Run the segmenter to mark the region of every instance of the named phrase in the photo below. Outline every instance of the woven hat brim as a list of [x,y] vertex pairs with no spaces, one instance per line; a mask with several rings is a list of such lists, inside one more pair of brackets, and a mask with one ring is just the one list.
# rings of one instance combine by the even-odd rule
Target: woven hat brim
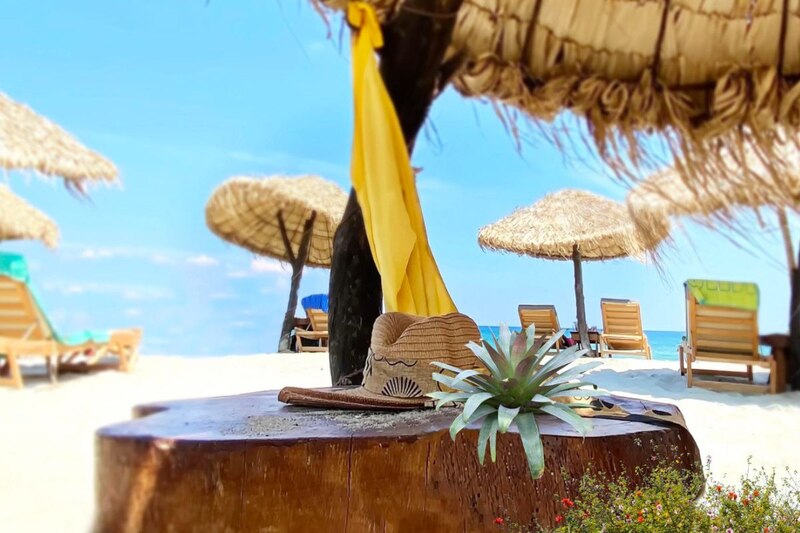
[[428,397],[410,398],[397,398],[374,393],[360,386],[354,387],[324,388],[310,389],[295,387],[284,387],[279,393],[278,397],[279,401],[292,405],[338,409],[365,410],[405,410],[420,409],[433,406],[433,401]]

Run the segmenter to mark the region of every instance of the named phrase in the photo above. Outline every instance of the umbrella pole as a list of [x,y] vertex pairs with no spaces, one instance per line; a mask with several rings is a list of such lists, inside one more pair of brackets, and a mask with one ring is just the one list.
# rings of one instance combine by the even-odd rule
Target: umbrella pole
[[583,289],[582,270],[581,255],[577,245],[573,245],[573,254],[572,254],[574,269],[575,287],[576,305],[578,328],[582,347],[589,350],[589,355],[594,357],[594,353],[589,342],[588,330],[586,322],[585,307]]
[[787,262],[790,273],[798,267],[795,259],[792,238],[785,209],[778,209],[777,213],[780,227],[784,242],[785,249],[787,257]]
[[279,227],[289,261],[292,268],[292,274],[288,304],[282,327],[278,349],[280,353],[290,351],[291,337],[291,332],[294,327],[295,316],[298,298],[298,293],[304,266],[307,260],[316,212],[314,211],[304,224],[300,245],[295,256],[281,212],[278,213]]

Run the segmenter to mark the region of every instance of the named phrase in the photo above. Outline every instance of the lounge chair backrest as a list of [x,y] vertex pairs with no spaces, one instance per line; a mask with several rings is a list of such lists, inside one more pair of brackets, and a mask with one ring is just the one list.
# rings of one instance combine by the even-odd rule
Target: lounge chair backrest
[[311,325],[311,330],[318,332],[328,332],[328,314],[322,310],[310,308],[305,310]]
[[760,359],[759,346],[758,320],[757,311],[728,307],[700,304],[694,296],[687,289],[687,315],[689,342],[693,349],[694,357],[705,360],[712,360],[716,358],[731,359],[741,359],[743,362]]
[[641,317],[640,306],[638,302],[630,300],[620,299],[601,299],[601,308],[604,334],[620,335],[643,336],[643,331]]
[[524,304],[518,306],[518,311],[522,328],[524,329],[534,323],[537,334],[554,333],[560,331],[560,327],[555,306],[551,305],[532,305]]
[[29,340],[48,340],[52,338],[52,332],[47,322],[42,315],[27,285],[23,282],[7,276],[0,276],[0,336],[9,338]]
[[304,309],[319,309],[327,313],[329,309],[329,299],[327,294],[313,294],[305,297],[301,299],[301,304]]

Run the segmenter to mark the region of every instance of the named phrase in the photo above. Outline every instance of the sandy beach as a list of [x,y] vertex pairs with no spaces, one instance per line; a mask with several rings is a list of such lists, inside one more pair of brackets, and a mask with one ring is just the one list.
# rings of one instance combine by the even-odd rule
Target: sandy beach
[[[4,480],[0,494],[0,508],[4,531],[25,532],[83,532],[91,529],[94,495],[94,431],[101,426],[128,419],[134,405],[160,400],[231,394],[278,388],[285,385],[326,386],[329,380],[327,354],[292,354],[196,358],[168,356],[144,356],[133,374],[105,371],[90,375],[65,376],[54,386],[42,375],[37,377],[38,364],[28,368],[27,387],[23,390],[0,389],[0,409],[3,413],[0,429],[0,474]],[[686,387],[675,362],[610,359],[591,374],[594,382],[612,392],[675,403],[681,408],[704,457],[711,457],[714,476],[734,479],[747,470],[747,458],[752,455],[752,466],[779,470],[800,467],[795,448],[800,436],[800,391],[773,396],[745,396]]]

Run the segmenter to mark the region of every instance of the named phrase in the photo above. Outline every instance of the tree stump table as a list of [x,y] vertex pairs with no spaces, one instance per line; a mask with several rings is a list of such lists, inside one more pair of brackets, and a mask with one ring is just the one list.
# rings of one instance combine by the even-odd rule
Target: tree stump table
[[[516,432],[498,435],[497,463],[479,464],[476,451],[477,428],[466,429],[453,442],[447,431],[457,409],[387,412],[336,411],[288,406],[279,402],[274,391],[235,396],[178,401],[141,406],[134,410],[135,420],[102,428],[97,435],[95,532],[235,532],[496,531],[495,518],[501,516],[517,523],[550,525],[560,509],[560,497],[574,497],[579,479],[588,471],[617,475],[625,472],[632,480],[662,460],[702,474],[699,451],[689,431],[680,425],[595,418],[592,432],[584,440],[569,426],[550,416],[537,416],[545,448],[546,474],[539,481],[530,478],[520,440]],[[632,414],[653,410],[680,413],[673,405],[617,398],[615,402]]]

